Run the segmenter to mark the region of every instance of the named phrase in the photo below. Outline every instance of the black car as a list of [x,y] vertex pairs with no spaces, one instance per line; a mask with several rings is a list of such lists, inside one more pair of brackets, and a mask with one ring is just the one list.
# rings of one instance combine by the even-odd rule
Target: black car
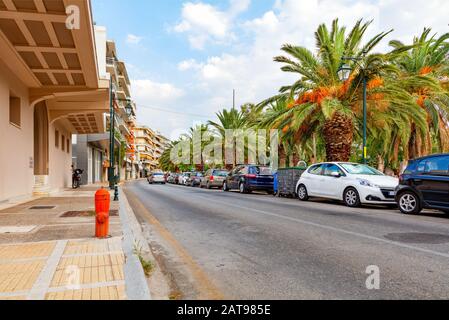
[[441,155],[435,155],[421,158],[410,161],[407,168],[400,178],[400,184],[396,190],[396,201],[401,211],[406,214],[419,214],[424,208],[440,210],[449,214],[449,154],[443,154]]
[[240,193],[250,193],[253,191],[265,191],[270,194],[274,194],[274,177],[272,171],[269,167],[253,165],[242,165],[235,168],[226,178],[223,184],[223,191],[229,191],[235,189],[240,191]]

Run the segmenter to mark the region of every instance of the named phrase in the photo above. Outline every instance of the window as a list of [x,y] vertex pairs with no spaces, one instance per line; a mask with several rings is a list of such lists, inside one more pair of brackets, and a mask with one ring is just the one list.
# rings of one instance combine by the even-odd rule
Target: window
[[361,164],[343,163],[344,164],[340,164],[343,168],[345,170],[350,174],[367,175],[379,176],[383,176],[384,174],[373,168],[366,165]]
[[67,153],[70,153],[70,139],[67,139],[67,149],[66,147]]
[[21,103],[20,98],[15,97],[10,94],[9,101],[9,119],[10,123],[20,128],[21,124]]
[[449,174],[449,156],[445,156],[443,157],[439,157],[428,159],[421,161],[418,165],[417,172],[425,175],[444,176],[448,176]]
[[213,175],[216,176],[220,177],[224,177],[228,176],[228,172],[226,171],[217,171],[217,170],[213,172]]
[[61,137],[61,147],[62,151],[65,151],[65,137],[63,134]]
[[59,141],[60,137],[59,132],[57,129],[55,132],[55,147],[58,148],[59,148]]
[[316,165],[309,169],[308,173],[315,175],[321,175],[322,173],[323,165]]
[[268,167],[252,167],[250,171],[251,174],[264,175],[271,175],[273,174],[271,169]]
[[326,176],[332,176],[333,173],[337,173],[341,176],[344,176],[344,172],[336,165],[334,164],[329,164],[325,167],[324,174]]

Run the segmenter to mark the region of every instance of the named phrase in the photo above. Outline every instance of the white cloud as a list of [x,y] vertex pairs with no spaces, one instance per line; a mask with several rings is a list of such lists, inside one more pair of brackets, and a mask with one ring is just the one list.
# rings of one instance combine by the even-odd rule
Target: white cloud
[[132,80],[132,84],[133,98],[137,102],[148,106],[155,107],[162,107],[166,106],[170,103],[183,96],[185,93],[183,89],[178,88],[172,84],[168,83],[162,83],[154,82],[145,78],[144,80]]
[[[341,25],[351,28],[358,19],[362,18],[366,21],[374,19],[373,23],[368,30],[366,40],[380,32],[395,29],[394,33],[378,47],[379,51],[388,50],[388,40],[398,39],[408,43],[427,26],[440,34],[447,31],[447,12],[449,12],[449,0],[429,0],[424,3],[420,0],[360,0],[356,1],[342,0],[276,0],[272,8],[253,19],[237,23],[233,16],[247,9],[247,5],[239,5],[237,1],[231,1],[228,11],[220,11],[215,7],[208,5],[201,11],[203,16],[194,18],[201,3],[191,4],[189,15],[183,10],[182,22],[178,26],[178,32],[184,33],[194,47],[200,48],[210,41],[216,42],[229,40],[229,35],[244,35],[240,38],[234,37],[233,47],[227,47],[227,51],[202,59],[187,59],[178,63],[178,70],[183,72],[183,77],[187,79],[179,109],[197,114],[210,115],[221,109],[232,105],[232,88],[237,90],[237,105],[249,102],[258,102],[276,93],[282,85],[290,84],[297,79],[295,75],[282,72],[278,63],[273,62],[273,57],[281,54],[280,47],[285,43],[289,43],[304,46],[314,50],[315,46],[314,34],[319,24],[324,23],[329,25],[334,18],[338,17]],[[182,121],[178,118],[176,126],[182,125],[191,126],[192,118],[185,117]],[[215,29],[207,27],[214,21],[223,24]]]
[[200,69],[203,65],[204,64],[199,63],[194,59],[190,59],[182,61],[178,64],[178,70],[181,71],[185,71],[192,70],[192,69],[196,70]]
[[234,21],[239,14],[247,10],[252,0],[231,0],[229,9],[226,11],[221,11],[212,5],[200,2],[195,3],[189,2],[183,4],[182,15],[182,21],[173,28],[174,31],[180,33],[187,33],[189,42],[192,48],[200,50],[204,49],[206,43],[209,41],[216,43],[225,43],[235,38],[231,31]]
[[139,44],[143,38],[143,37],[138,36],[133,34],[128,34],[127,37],[126,42],[129,44]]

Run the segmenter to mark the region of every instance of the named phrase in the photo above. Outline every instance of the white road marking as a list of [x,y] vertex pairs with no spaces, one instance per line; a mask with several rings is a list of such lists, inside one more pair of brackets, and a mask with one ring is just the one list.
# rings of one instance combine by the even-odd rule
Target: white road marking
[[206,200],[209,202],[214,202],[225,206],[229,206],[240,209],[247,210],[259,213],[264,215],[283,219],[314,227],[341,233],[379,242],[380,242],[399,247],[413,250],[421,252],[435,255],[446,258],[449,258],[449,254],[432,250],[409,245],[404,244],[397,242],[373,236],[371,236],[347,230],[317,223],[312,222],[301,219],[285,216],[261,210],[244,207],[226,202],[219,201],[204,197],[198,195],[198,197]]

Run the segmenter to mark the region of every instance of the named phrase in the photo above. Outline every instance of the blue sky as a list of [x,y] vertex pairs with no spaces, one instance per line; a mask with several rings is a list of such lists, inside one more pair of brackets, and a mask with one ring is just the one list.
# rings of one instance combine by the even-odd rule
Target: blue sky
[[[132,92],[138,106],[138,121],[162,132],[170,138],[174,138],[191,126],[214,116],[215,112],[232,104],[232,88],[237,89],[237,103],[257,102],[276,93],[279,87],[295,80],[292,76],[282,73],[271,58],[280,53],[279,48],[284,42],[305,46],[313,49],[314,43],[313,33],[320,23],[329,23],[336,17],[349,27],[359,18],[374,19],[368,36],[394,28],[393,38],[408,42],[426,26],[432,27],[437,32],[448,32],[447,17],[449,10],[449,0],[359,0],[205,0],[92,0],[95,23],[107,27],[108,38],[116,41],[119,58],[125,61],[132,81]],[[387,50],[388,40],[379,46],[379,51]]]

